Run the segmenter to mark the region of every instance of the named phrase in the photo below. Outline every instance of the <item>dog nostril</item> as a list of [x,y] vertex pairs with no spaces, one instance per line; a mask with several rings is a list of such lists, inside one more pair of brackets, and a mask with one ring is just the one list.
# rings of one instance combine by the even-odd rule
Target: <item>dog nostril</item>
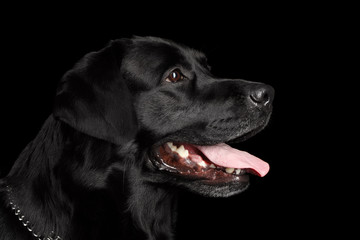
[[271,103],[273,96],[273,88],[267,85],[263,85],[261,86],[256,88],[251,91],[250,95],[250,99],[257,104],[260,104],[265,106],[269,103]]

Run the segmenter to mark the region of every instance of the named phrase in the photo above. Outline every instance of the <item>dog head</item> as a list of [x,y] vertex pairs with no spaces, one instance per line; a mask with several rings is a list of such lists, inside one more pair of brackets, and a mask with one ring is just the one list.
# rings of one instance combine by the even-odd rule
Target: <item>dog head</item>
[[248,173],[253,173],[262,176],[266,174],[269,168],[267,164],[254,156],[231,147],[225,143],[243,141],[254,135],[265,127],[271,114],[274,89],[268,85],[237,79],[221,79],[212,75],[204,54],[200,52],[164,39],[149,37],[136,37],[132,39],[122,39],[113,41],[105,48],[97,52],[90,53],[78,62],[73,69],[66,73],[60,83],[55,101],[54,115],[78,131],[123,147],[130,142],[134,142],[141,157],[136,164],[141,164],[141,169],[148,180],[156,183],[180,185],[192,191],[208,196],[229,196],[240,192],[247,188],[249,180]]

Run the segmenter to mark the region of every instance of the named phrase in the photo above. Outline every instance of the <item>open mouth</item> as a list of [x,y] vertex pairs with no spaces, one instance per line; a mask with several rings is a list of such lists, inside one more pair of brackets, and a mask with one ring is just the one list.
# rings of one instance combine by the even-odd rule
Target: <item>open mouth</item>
[[167,142],[159,146],[154,148],[152,161],[159,170],[164,170],[169,172],[187,176],[187,177],[206,180],[234,181],[241,180],[243,176],[249,173],[262,177],[268,173],[269,169],[269,165],[260,159],[244,151],[238,150],[224,143],[211,146],[201,146],[184,143],[171,142]]

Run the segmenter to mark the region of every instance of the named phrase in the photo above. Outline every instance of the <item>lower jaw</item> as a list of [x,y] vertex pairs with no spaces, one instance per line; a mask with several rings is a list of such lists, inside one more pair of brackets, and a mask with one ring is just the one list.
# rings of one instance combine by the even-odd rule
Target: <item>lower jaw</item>
[[176,175],[184,177],[191,180],[197,180],[203,183],[212,185],[215,184],[234,182],[248,182],[249,178],[249,176],[248,175],[244,173],[240,175],[237,175],[229,174],[221,170],[220,170],[214,169],[216,170],[198,171],[193,171],[189,170],[185,172],[183,171],[179,171],[175,173]]
[[[240,179],[231,181],[229,179],[225,180],[226,179],[206,180],[198,180],[190,181],[192,180],[184,181],[177,181],[177,185],[181,187],[194,193],[199,194],[205,197],[229,197],[241,193],[246,190],[249,186],[249,176],[244,174]],[[184,180],[184,178],[181,179]]]

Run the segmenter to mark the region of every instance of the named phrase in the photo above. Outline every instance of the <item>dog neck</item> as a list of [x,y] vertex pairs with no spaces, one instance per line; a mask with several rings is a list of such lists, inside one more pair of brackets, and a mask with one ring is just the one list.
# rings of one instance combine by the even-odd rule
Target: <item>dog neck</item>
[[66,200],[61,193],[61,186],[59,181],[55,174],[54,170],[60,158],[63,147],[63,136],[61,133],[61,124],[50,116],[46,121],[34,140],[30,142],[22,152],[12,168],[10,172],[3,182],[3,188],[6,184],[6,196],[5,201],[7,201],[8,208],[11,208],[13,212],[21,212],[20,216],[16,215],[19,219],[19,225],[24,225],[23,232],[27,232],[34,235],[44,236],[59,235],[63,228],[67,227],[61,223],[67,221],[68,217],[63,210],[70,207]]
[[[24,218],[31,223],[31,229],[36,235],[47,236],[52,235],[59,236],[63,239],[108,239],[118,235],[120,239],[172,239],[172,228],[176,218],[168,213],[174,213],[175,203],[174,193],[167,192],[161,188],[145,181],[142,177],[141,169],[131,164],[131,159],[117,159],[122,156],[120,148],[103,141],[84,136],[50,116],[35,139],[22,152],[8,176],[5,180],[5,184],[11,188],[11,201],[8,199],[8,209],[14,204]],[[100,236],[95,236],[91,229],[96,229],[101,232]],[[29,231],[24,227],[24,232]],[[22,219],[19,224],[23,224]]]
[[[148,237],[145,239],[173,239],[173,229],[175,226],[176,221],[177,195],[176,191],[165,190],[156,186],[156,185],[148,182],[144,182],[138,178],[139,170],[132,171],[130,178],[139,180],[134,181],[131,187],[128,202],[128,211],[131,215],[131,219],[135,222],[136,226]],[[139,237],[138,239],[143,239]]]

